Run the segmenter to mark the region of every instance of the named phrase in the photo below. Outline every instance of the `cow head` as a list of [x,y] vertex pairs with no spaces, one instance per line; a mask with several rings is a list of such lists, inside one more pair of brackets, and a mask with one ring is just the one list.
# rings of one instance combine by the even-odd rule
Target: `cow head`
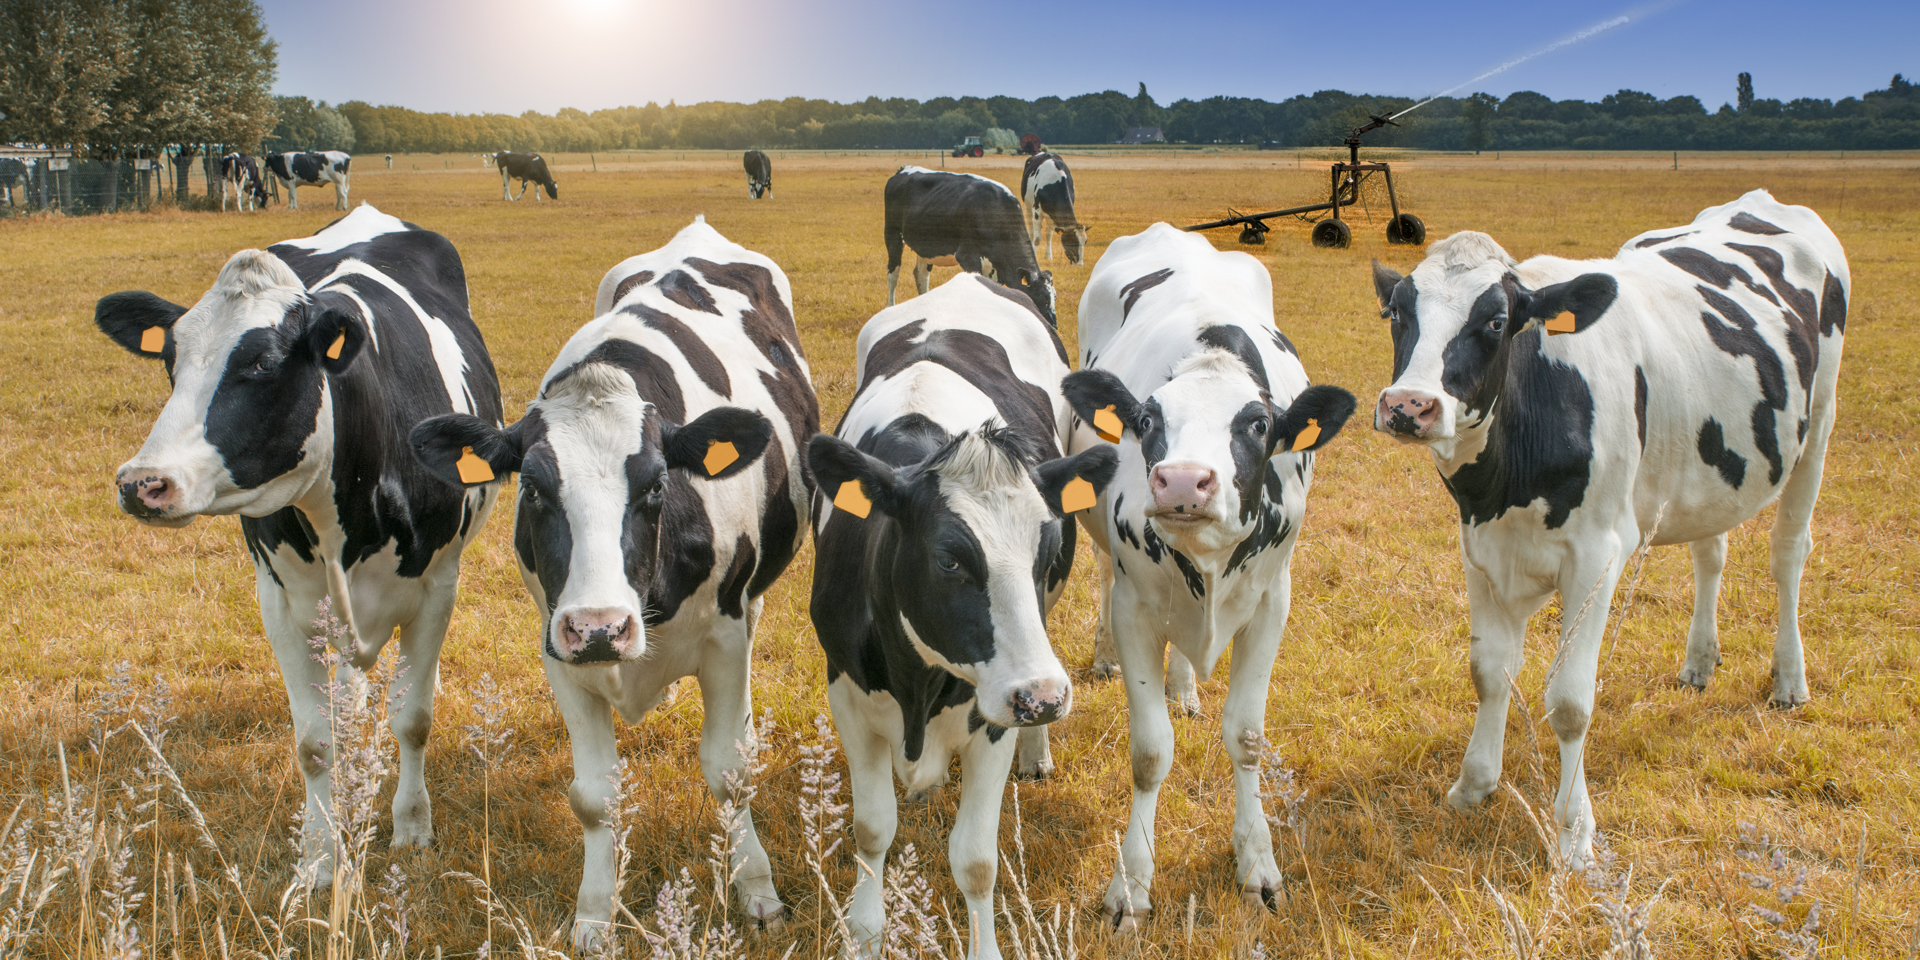
[[1379,395],[1373,427],[1404,442],[1450,446],[1460,430],[1484,425],[1506,381],[1509,361],[1516,350],[1537,350],[1541,337],[1583,331],[1613,304],[1618,284],[1609,274],[1592,273],[1536,291],[1521,285],[1514,260],[1488,235],[1471,231],[1458,233],[1434,244],[1425,260],[1405,277],[1375,260],[1374,281],[1384,320],[1390,319],[1394,353],[1394,382]]
[[1063,250],[1069,262],[1075,265],[1083,264],[1085,244],[1090,230],[1081,224],[1070,228],[1057,228]]
[[354,362],[367,337],[368,326],[356,300],[334,291],[310,295],[288,265],[266,251],[246,250],[232,256],[209,291],[190,310],[146,292],[121,292],[102,298],[96,306],[96,326],[132,353],[164,363],[173,391],[140,451],[117,471],[119,507],[147,524],[182,527],[200,514],[263,517],[298,500],[330,464],[333,429],[326,377],[344,373]]
[[[733,476],[757,461],[772,435],[771,423],[757,412],[733,407],[714,408],[684,426],[667,421],[637,393],[632,377],[619,367],[596,362],[584,365],[547,386],[523,419],[504,430],[471,415],[451,414],[424,420],[411,431],[410,443],[417,458],[435,475],[450,483],[471,487],[514,471],[520,474],[514,541],[524,583],[547,615],[541,636],[544,655],[571,665],[640,659],[647,651],[644,600],[655,576],[662,538],[676,537],[677,509],[701,509],[699,498],[673,487]],[[731,443],[731,459],[713,448]]]
[[1143,509],[1161,539],[1192,555],[1232,548],[1255,529],[1270,457],[1320,449],[1337,435],[1357,404],[1351,393],[1336,386],[1309,386],[1286,405],[1276,405],[1270,396],[1264,366],[1245,331],[1232,325],[1205,328],[1200,335],[1205,348],[1180,361],[1170,379],[1141,401],[1113,373],[1097,369],[1074,372],[1063,381],[1063,392],[1081,420],[1103,430],[1117,422],[1122,440],[1139,444],[1150,493]]
[[750,178],[749,185],[750,198],[755,199],[761,199],[767,193],[770,188],[770,181],[756,178]]
[[1023,292],[1039,311],[1048,324],[1057,328],[1057,320],[1055,310],[1056,293],[1050,271],[1023,268],[1016,269],[1011,286]]
[[549,176],[543,184],[545,191],[550,199],[558,199],[558,194],[557,183]]
[[1115,473],[1116,457],[1103,448],[1038,464],[1012,432],[987,426],[959,435],[917,465],[894,467],[829,434],[816,435],[809,445],[808,460],[818,488],[831,498],[852,482],[871,504],[866,522],[887,524],[875,537],[873,601],[877,610],[898,612],[902,631],[923,659],[974,685],[981,715],[996,726],[1013,727],[1047,724],[1066,716],[1071,706],[1071,683],[1048,638],[1044,621],[1045,578],[1074,522],[1062,511],[1062,491],[1079,481],[1102,491]]

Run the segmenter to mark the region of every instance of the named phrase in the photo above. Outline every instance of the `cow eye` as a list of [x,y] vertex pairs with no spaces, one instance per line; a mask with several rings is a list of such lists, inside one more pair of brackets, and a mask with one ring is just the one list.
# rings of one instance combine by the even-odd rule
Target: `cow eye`
[[1506,324],[1506,318],[1503,314],[1490,320],[1487,326],[1490,331],[1497,334],[1504,331]]
[[644,500],[645,505],[650,509],[658,509],[664,501],[665,483],[664,477],[655,480],[646,490]]
[[1249,424],[1249,431],[1255,438],[1262,437],[1266,434],[1268,427],[1267,421],[1263,419],[1256,419]]
[[541,506],[541,499],[538,489],[530,484],[522,485],[522,497],[529,506]]
[[937,558],[937,563],[941,570],[949,574],[958,574],[961,569],[961,565],[957,559],[951,555],[947,554],[940,554]]
[[1139,420],[1138,432],[1143,435],[1150,431],[1153,425],[1153,420],[1151,416],[1142,414]]

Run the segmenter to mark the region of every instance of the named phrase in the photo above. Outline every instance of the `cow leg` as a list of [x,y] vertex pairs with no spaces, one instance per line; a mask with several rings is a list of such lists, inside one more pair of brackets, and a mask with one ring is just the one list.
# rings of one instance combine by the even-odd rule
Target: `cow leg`
[[1523,665],[1525,627],[1529,617],[1545,603],[1551,593],[1541,593],[1515,601],[1500,597],[1484,572],[1468,564],[1466,574],[1470,606],[1471,637],[1469,655],[1470,671],[1479,705],[1459,777],[1446,794],[1450,806],[1463,811],[1481,802],[1496,788],[1502,768],[1502,754],[1512,678],[1517,677]]
[[1699,539],[1689,544],[1693,559],[1695,593],[1692,618],[1688,635],[1684,665],[1678,676],[1679,682],[1704,691],[1721,660],[1717,633],[1716,614],[1722,574],[1725,563],[1728,539],[1726,532],[1716,536]]
[[315,660],[311,634],[306,621],[313,619],[314,610],[295,611],[289,597],[265,565],[257,565],[257,587],[263,624],[281,672],[293,723],[295,760],[305,783],[305,803],[298,874],[302,881],[315,887],[330,886],[335,865],[329,771],[333,764],[331,724],[328,719],[327,687],[329,678],[326,667]]
[[1177,707],[1185,717],[1196,717],[1202,712],[1197,692],[1197,681],[1195,671],[1189,660],[1177,648],[1170,645],[1168,651],[1165,695],[1169,703]]
[[1824,400],[1816,397],[1812,412],[1809,441],[1789,477],[1780,500],[1771,537],[1770,570],[1777,588],[1778,622],[1773,657],[1773,686],[1768,705],[1778,708],[1795,708],[1810,699],[1805,674],[1804,652],[1798,622],[1798,594],[1805,561],[1811,550],[1811,519],[1824,472],[1824,459],[1834,417],[1830,380]]
[[577,951],[594,953],[608,936],[615,909],[617,852],[614,838],[606,819],[609,804],[617,797],[613,778],[619,759],[611,706],[605,699],[576,685],[570,672],[583,669],[620,669],[616,667],[573,667],[543,656],[541,661],[568,734],[573,762],[573,777],[567,799],[582,827],[584,852],[571,939]]
[[1028,224],[1028,230],[1030,243],[1033,249],[1036,260],[1039,258],[1040,252],[1042,225],[1041,211],[1036,206],[1029,209]]
[[995,929],[993,895],[998,869],[998,830],[1005,786],[1015,751],[1014,738],[1002,734],[996,742],[986,726],[974,732],[960,752],[962,785],[949,840],[949,861],[955,883],[967,902],[971,960],[997,960],[1001,957]]
[[[1241,633],[1235,638],[1230,665],[1228,692],[1222,714],[1222,738],[1231,763],[1235,789],[1235,812],[1233,836],[1237,875],[1246,904],[1257,907],[1275,903],[1283,894],[1283,879],[1276,864],[1271,832],[1261,800],[1260,743],[1264,743],[1264,723],[1270,678],[1290,609],[1290,568],[1279,572],[1267,596]],[[1249,737],[1258,738],[1250,747]]]
[[848,929],[861,957],[877,957],[882,944],[885,927],[883,904],[885,860],[898,827],[897,804],[891,760],[891,746],[884,734],[870,726],[863,702],[867,697],[854,688],[852,679],[842,676],[828,686],[829,704],[847,763],[856,853],[859,862],[847,910]]
[[750,775],[740,749],[753,736],[748,724],[751,711],[750,668],[753,626],[749,618],[757,618],[760,606],[756,600],[746,619],[720,617],[710,640],[711,655],[704,655],[698,674],[704,714],[699,750],[702,772],[716,803],[734,799],[740,804],[740,834],[735,840],[730,865],[736,897],[748,916],[771,927],[782,922],[784,907],[773,886],[770,862],[755,829],[745,798],[733,798],[734,785],[744,788]]
[[[1119,868],[1103,900],[1103,915],[1118,928],[1136,927],[1151,910],[1150,891],[1154,868],[1155,820],[1158,792],[1171,767],[1175,741],[1165,699],[1163,666],[1166,643],[1159,635],[1136,626],[1132,617],[1115,619],[1115,639],[1129,711],[1129,729],[1133,790],[1131,812],[1121,851]],[[1116,583],[1116,602],[1124,609],[1133,609],[1132,591]]]
[[292,181],[288,181],[287,185],[288,203],[289,209],[294,210],[299,210],[297,198],[297,184]]
[[[431,801],[424,777],[426,748],[432,726],[434,698],[439,684],[439,660],[457,594],[457,571],[428,588],[422,610],[411,623],[401,626],[397,649],[403,663],[395,677],[396,689],[389,704],[389,724],[398,744],[399,774],[393,802],[394,828],[391,847],[430,846],[433,836]],[[458,556],[447,558],[457,564]]]
[[1120,676],[1118,657],[1114,650],[1112,631],[1111,597],[1114,580],[1111,555],[1095,546],[1094,554],[1096,569],[1095,587],[1098,597],[1098,616],[1095,633],[1094,654],[1091,669],[1092,680],[1114,679]]
[[503,166],[500,170],[502,181],[503,200],[511,202],[515,199],[510,192],[509,176],[506,169]]
[[896,302],[896,295],[899,276],[899,266],[896,264],[889,268],[887,275],[887,306],[893,306]]
[[1598,660],[1614,589],[1628,549],[1637,541],[1637,527],[1593,536],[1566,565],[1571,575],[1563,573],[1559,581],[1564,617],[1557,664],[1550,666],[1545,698],[1546,718],[1559,743],[1561,774],[1554,804],[1561,854],[1574,869],[1583,869],[1591,859],[1594,824],[1584,770],[1584,743],[1593,711]]
[[929,292],[932,264],[924,260],[919,260],[916,264],[913,274],[918,295],[924,295]]

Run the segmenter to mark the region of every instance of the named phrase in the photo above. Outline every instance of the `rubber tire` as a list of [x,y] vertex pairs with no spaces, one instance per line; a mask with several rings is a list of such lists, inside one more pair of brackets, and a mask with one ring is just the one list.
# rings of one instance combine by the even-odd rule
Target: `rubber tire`
[[975,158],[983,157],[984,153],[984,149],[981,147],[974,147],[972,150],[970,155]]
[[1420,245],[1424,243],[1426,231],[1423,222],[1415,215],[1403,213],[1389,221],[1385,231],[1389,244],[1410,245]]
[[1344,249],[1351,245],[1351,230],[1343,220],[1323,220],[1314,226],[1311,235],[1313,245],[1317,247],[1336,248]]

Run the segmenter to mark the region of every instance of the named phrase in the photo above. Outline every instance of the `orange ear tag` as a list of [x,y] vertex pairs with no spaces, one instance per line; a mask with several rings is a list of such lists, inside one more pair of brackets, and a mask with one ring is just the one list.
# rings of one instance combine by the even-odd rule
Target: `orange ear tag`
[[1318,440],[1321,434],[1321,430],[1316,419],[1310,418],[1307,422],[1307,426],[1297,434],[1289,452],[1300,452],[1313,446]]
[[1543,325],[1550,335],[1556,335],[1572,333],[1576,332],[1576,318],[1572,312],[1563,312]]
[[165,328],[160,326],[152,326],[144,329],[140,343],[140,351],[157,354],[163,352],[165,343]]
[[495,474],[488,462],[474,453],[471,446],[462,447],[462,455],[455,465],[462,482],[468,484],[484,483],[495,479]]
[[337,360],[340,358],[345,339],[345,332],[342,330],[328,349],[326,354],[328,359]]
[[738,451],[732,442],[715,440],[710,442],[703,464],[709,476],[716,476],[739,459]]
[[1070,514],[1096,506],[1097,495],[1091,483],[1083,477],[1076,477],[1061,488],[1061,502],[1063,512]]
[[871,512],[872,504],[865,494],[860,481],[856,479],[843,482],[836,493],[833,503],[835,507],[862,519],[867,518]]
[[1114,405],[1110,405],[1095,411],[1092,425],[1099,436],[1108,442],[1116,443],[1120,442],[1123,426],[1115,411]]

